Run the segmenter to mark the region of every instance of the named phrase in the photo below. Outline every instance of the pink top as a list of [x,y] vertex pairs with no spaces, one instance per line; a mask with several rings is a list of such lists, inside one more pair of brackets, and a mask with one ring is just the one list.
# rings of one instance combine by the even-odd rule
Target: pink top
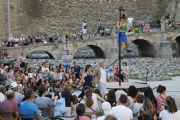
[[14,41],[14,38],[13,37],[9,37],[9,41]]
[[165,106],[166,106],[166,100],[165,102],[166,95],[159,95],[156,97],[157,103],[157,113],[160,114],[161,110],[162,107]]
[[[85,116],[81,116],[80,118],[79,116],[79,120],[90,120],[90,118]],[[72,118],[72,120],[76,119],[74,118]]]

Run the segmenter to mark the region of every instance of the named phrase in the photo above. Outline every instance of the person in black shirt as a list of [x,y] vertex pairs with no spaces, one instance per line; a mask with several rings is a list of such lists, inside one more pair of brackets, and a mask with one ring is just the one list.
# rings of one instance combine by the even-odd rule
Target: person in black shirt
[[171,15],[167,12],[165,16],[165,20],[167,18],[169,21],[170,16]]
[[[64,116],[71,116],[71,112],[73,109],[73,96],[71,94],[71,88],[70,88],[66,86],[66,87],[63,88],[63,92],[62,93],[61,91],[62,98],[65,98],[66,109],[68,110],[65,114],[64,112]],[[59,94],[60,92],[56,92],[55,95],[55,99],[57,96],[59,100],[60,98]]]
[[[124,75],[122,73],[122,69],[121,71],[121,76],[120,77],[122,82],[127,82],[127,80],[126,80]],[[118,73],[117,78],[119,78],[119,74]]]
[[81,67],[76,64],[78,63],[74,62],[74,72],[76,73],[75,77],[76,76],[77,79],[81,71]]

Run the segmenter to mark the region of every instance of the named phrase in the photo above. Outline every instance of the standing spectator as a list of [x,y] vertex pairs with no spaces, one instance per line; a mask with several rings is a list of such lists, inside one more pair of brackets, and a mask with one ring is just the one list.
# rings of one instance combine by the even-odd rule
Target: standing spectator
[[85,36],[87,33],[86,28],[87,30],[87,25],[85,20],[84,19],[82,26],[83,30],[82,28],[82,31]]
[[4,85],[0,85],[0,108],[1,110],[1,105],[4,100],[6,99],[5,96],[6,89]]
[[18,84],[16,82],[12,82],[14,83],[11,83],[11,90],[13,90],[15,95],[14,101],[17,103],[21,103],[23,100],[24,96],[20,93],[18,91]]
[[[11,33],[9,37],[8,47],[13,46],[14,46],[14,38]],[[10,44],[11,44],[11,45],[10,46]]]
[[149,23],[148,21],[145,25],[145,28],[146,32],[151,32],[151,28]]
[[113,115],[117,118],[121,120],[132,120],[133,119],[133,115],[132,110],[125,106],[125,105],[127,101],[127,96],[123,94],[122,93],[119,99],[120,105],[112,108]]
[[89,118],[85,116],[84,117],[85,111],[85,105],[81,103],[77,105],[76,110],[77,117],[76,117],[71,120],[90,120],[90,118]]
[[[37,118],[40,119],[41,119],[40,112],[39,114],[38,106],[31,101],[34,99],[34,95],[33,90],[28,88],[27,90],[26,88],[25,95],[26,101],[22,102],[21,101],[20,108],[20,113],[24,114],[28,114],[26,115],[31,114],[37,113],[36,114]],[[34,119],[34,116],[22,116],[22,119]]]
[[169,12],[167,12],[165,16],[165,20],[167,18],[168,21],[170,17],[170,16]]
[[64,57],[64,60],[65,64],[64,62],[64,69],[65,67],[65,70],[68,65],[70,69],[71,67],[72,58],[70,54],[69,56],[69,50],[66,50],[66,55],[64,55],[63,59]]
[[152,16],[149,14],[147,17],[147,19],[149,23],[151,26],[152,29],[153,27],[152,20]]
[[[18,114],[19,110],[19,108],[17,103],[14,101],[13,100],[15,97],[15,95],[13,91],[12,90],[8,90],[6,94],[7,98],[7,100],[4,100],[1,105],[1,111],[4,112],[14,112],[15,111],[16,112],[16,116],[18,116],[19,112]],[[14,118],[14,115],[6,114],[2,114],[2,117],[5,118],[11,119]]]
[[155,110],[157,106],[157,100],[155,98],[151,88],[150,87],[146,87],[148,88],[145,88],[144,94],[145,98],[149,98],[151,100],[153,107],[153,113],[155,113]]
[[25,41],[25,39],[23,35],[22,35],[20,39],[21,45],[24,45]]
[[101,26],[102,26],[101,23],[100,19],[98,19],[98,24],[97,33],[100,34]]
[[[166,97],[165,92],[166,94],[166,87],[161,85],[160,84],[157,88],[157,93],[159,93],[161,94],[156,97],[157,102],[157,106],[156,110],[157,108],[156,113],[159,115],[162,109],[162,107],[166,107],[165,106],[167,107],[166,100],[165,102]],[[166,109],[167,111],[167,108],[163,108]]]
[[47,67],[47,63],[44,63],[44,66],[42,67],[43,79],[47,79],[47,77],[50,81],[52,78],[52,76],[50,76],[49,68]]
[[133,25],[134,18],[131,17],[131,14],[130,17],[127,19],[128,25],[131,29]]
[[143,103],[143,106],[140,110],[140,116],[137,118],[140,120],[157,120],[156,114],[153,113],[153,107],[152,103],[150,99],[146,98]]
[[106,35],[106,36],[109,35],[110,36],[111,35],[111,31],[109,27],[109,25],[107,29],[105,29]]
[[[65,98],[65,102],[66,108],[68,110],[65,114],[64,112],[64,116],[71,116],[71,112],[73,109],[73,96],[71,94],[71,89],[70,88],[66,86],[66,87],[63,88],[63,92],[61,92],[62,99],[63,98]],[[58,99],[56,98],[60,99],[59,92],[56,92],[55,95],[56,96],[55,99]]]
[[167,102],[168,109],[166,110],[161,111],[160,116],[159,116],[161,120],[180,120],[180,109],[179,111],[176,105],[175,100],[170,96],[169,95],[166,99],[166,104]]
[[[55,111],[54,107],[56,106],[56,103],[53,103],[53,102],[50,98],[46,97],[45,98],[46,92],[46,88],[44,87],[39,87],[39,93],[40,97],[38,97],[35,101],[35,102],[39,109],[40,108],[49,108],[51,113],[51,116],[53,116]],[[48,115],[48,111],[47,110],[43,110],[42,112],[42,116],[45,117],[49,116]],[[57,99],[56,97],[54,101],[56,102],[57,100]]]

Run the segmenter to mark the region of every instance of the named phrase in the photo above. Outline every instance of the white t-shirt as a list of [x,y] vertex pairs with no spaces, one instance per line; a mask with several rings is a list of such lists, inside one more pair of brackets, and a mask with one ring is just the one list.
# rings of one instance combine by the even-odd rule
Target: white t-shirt
[[106,70],[100,67],[101,72],[101,76],[99,81],[103,83],[106,83]]
[[128,23],[132,23],[134,19],[135,18],[130,17],[132,18],[128,18]]
[[3,72],[5,70],[0,68],[1,73],[3,76]]
[[[143,105],[144,104],[136,103],[134,104],[133,113],[135,114],[139,112]],[[133,116],[133,120],[138,120],[137,116]]]
[[21,36],[20,40],[23,41],[25,40],[24,36],[23,39]]
[[2,102],[5,100],[5,96],[1,91],[0,93],[0,109],[1,107]]
[[112,74],[108,73],[108,80],[110,78],[110,74],[112,78],[114,75],[114,73],[110,73]]
[[44,68],[46,67],[42,67],[42,72],[49,72],[49,68],[48,67]]
[[119,105],[118,106],[112,107],[112,111],[114,116],[119,119],[122,120],[128,120],[133,119],[133,115],[132,110],[125,106]]
[[110,33],[111,30],[109,29],[104,30],[108,33]]
[[170,113],[166,110],[165,110],[161,111],[161,112],[159,116],[161,119],[162,120],[180,120],[180,110],[179,110],[175,113],[174,114]]
[[20,40],[18,38],[14,38],[14,41],[17,42]]

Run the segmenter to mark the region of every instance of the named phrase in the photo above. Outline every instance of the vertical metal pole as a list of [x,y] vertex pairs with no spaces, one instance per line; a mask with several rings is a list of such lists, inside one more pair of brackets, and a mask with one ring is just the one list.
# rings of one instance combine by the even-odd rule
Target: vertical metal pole
[[8,1],[8,36],[9,34],[8,38],[10,36],[11,32],[10,17],[10,13],[9,0]]
[[[119,32],[119,86],[121,86],[121,32]],[[121,23],[121,9],[120,11],[120,19],[119,17]]]

